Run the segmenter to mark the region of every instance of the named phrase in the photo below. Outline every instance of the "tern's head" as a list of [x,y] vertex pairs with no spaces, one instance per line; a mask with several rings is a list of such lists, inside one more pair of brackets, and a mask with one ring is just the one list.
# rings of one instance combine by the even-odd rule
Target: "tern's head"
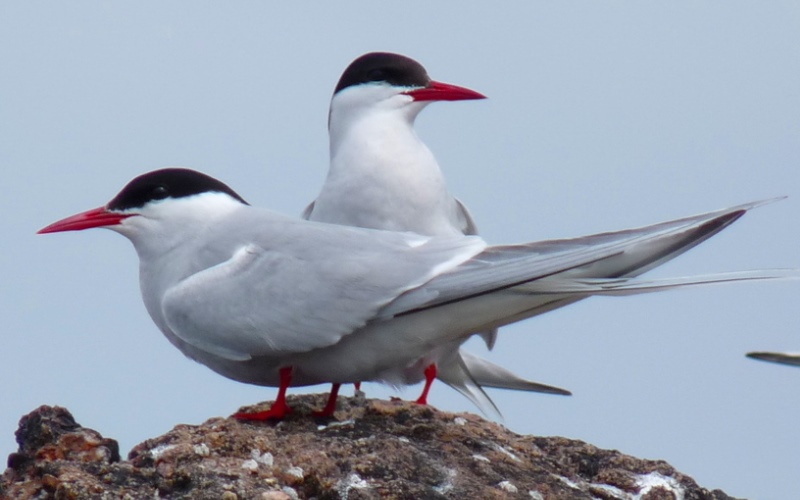
[[106,205],[62,219],[40,230],[38,234],[81,230],[98,227],[112,229],[132,239],[154,232],[166,233],[189,229],[194,222],[203,223],[216,216],[247,203],[227,185],[218,180],[194,170],[179,168],[167,168],[140,175],[131,181]]
[[346,119],[352,115],[391,110],[398,110],[412,121],[416,115],[427,104],[434,101],[450,101],[484,99],[484,95],[466,88],[431,80],[423,66],[415,60],[398,54],[378,52],[363,55],[352,62],[344,71],[334,91],[330,108],[329,124],[338,119]]

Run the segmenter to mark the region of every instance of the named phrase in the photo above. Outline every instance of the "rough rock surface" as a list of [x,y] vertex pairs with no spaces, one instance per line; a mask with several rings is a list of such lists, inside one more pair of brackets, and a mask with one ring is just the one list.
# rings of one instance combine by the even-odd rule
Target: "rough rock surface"
[[178,425],[168,433],[137,445],[123,462],[120,458],[117,442],[79,425],[65,408],[42,406],[22,418],[16,436],[20,449],[8,457],[8,468],[0,479],[0,498],[45,498],[68,499],[98,498],[245,499],[279,500],[298,499],[506,499],[730,499],[724,492],[706,490],[665,462],[640,459],[561,437],[521,436],[472,414],[452,414],[407,402],[341,398],[335,419],[317,419],[309,412],[324,405],[323,394],[288,398],[295,411],[281,423],[243,423],[230,418],[213,418],[198,426]]

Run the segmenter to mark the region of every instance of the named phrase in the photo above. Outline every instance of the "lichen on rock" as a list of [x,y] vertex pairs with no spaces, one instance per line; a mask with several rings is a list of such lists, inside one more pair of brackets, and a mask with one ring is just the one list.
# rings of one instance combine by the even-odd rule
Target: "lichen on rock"
[[310,412],[324,404],[325,395],[306,395],[289,398],[295,411],[282,422],[241,422],[231,418],[212,418],[200,425],[178,425],[166,434],[144,441],[131,450],[126,460],[120,460],[117,442],[79,425],[65,408],[42,406],[22,418],[16,434],[20,449],[8,457],[8,467],[0,480],[0,498],[48,498],[71,499],[93,498],[250,499],[428,499],[498,498],[556,499],[730,499],[724,492],[705,490],[663,461],[640,459],[561,437],[520,436],[499,425],[470,414],[451,414],[409,402],[341,398],[335,420],[314,418]]

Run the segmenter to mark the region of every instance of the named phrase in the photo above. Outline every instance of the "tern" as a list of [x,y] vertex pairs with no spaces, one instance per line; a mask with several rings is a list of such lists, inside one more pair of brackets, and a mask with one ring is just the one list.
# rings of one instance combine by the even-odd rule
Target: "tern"
[[640,228],[573,238],[512,245],[490,246],[478,236],[427,236],[306,221],[251,206],[225,183],[193,170],[168,167],[132,179],[107,205],[60,220],[40,230],[39,234],[107,227],[131,240],[138,255],[141,293],[148,313],[167,339],[188,357],[235,381],[280,388],[271,409],[252,415],[253,419],[282,418],[290,411],[285,396],[288,387],[328,383],[339,384],[370,380],[397,385],[421,382],[407,379],[413,366],[427,366],[439,349],[464,341],[475,332],[496,328],[546,312],[562,303],[597,295],[630,295],[699,284],[784,278],[787,271],[752,271],[681,278],[646,280],[633,277],[673,258],[709,238],[763,202],[756,202]]
[[319,195],[304,211],[303,217],[315,221],[377,229],[414,232],[424,235],[452,235],[475,234],[475,222],[465,206],[448,192],[445,179],[434,155],[415,133],[414,124],[417,115],[431,102],[485,99],[484,95],[466,88],[431,80],[423,66],[413,59],[393,53],[369,53],[354,60],[343,73],[332,95],[329,113],[330,162],[329,172]]
[[[470,89],[432,80],[420,62],[399,54],[375,52],[359,56],[345,69],[334,90],[329,111],[330,165],[328,175],[318,196],[303,212],[303,218],[315,221],[376,229],[413,232],[428,236],[459,235],[477,235],[477,227],[467,207],[448,191],[444,176],[434,155],[414,131],[414,123],[419,113],[432,102],[484,99],[484,95]],[[502,367],[459,349],[460,341],[448,347],[442,347],[430,357],[431,365],[409,367],[424,374],[425,384],[417,403],[425,404],[434,378],[438,378],[469,398],[486,414],[499,412],[482,386],[569,395],[569,391],[523,379]],[[480,333],[489,347],[493,346],[497,333],[495,329]],[[334,385],[325,412],[332,413],[339,387]],[[419,378],[417,374],[409,374],[410,380]]]

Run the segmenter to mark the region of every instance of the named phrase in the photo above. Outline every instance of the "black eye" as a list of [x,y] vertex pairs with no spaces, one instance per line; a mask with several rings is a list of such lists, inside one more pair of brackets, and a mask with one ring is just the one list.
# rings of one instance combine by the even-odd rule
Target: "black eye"
[[155,200],[166,199],[169,195],[169,191],[165,186],[161,185],[157,185],[152,188],[150,195],[151,199]]
[[388,71],[384,68],[375,68],[368,71],[367,75],[368,81],[377,81],[375,82],[387,81],[389,75]]

